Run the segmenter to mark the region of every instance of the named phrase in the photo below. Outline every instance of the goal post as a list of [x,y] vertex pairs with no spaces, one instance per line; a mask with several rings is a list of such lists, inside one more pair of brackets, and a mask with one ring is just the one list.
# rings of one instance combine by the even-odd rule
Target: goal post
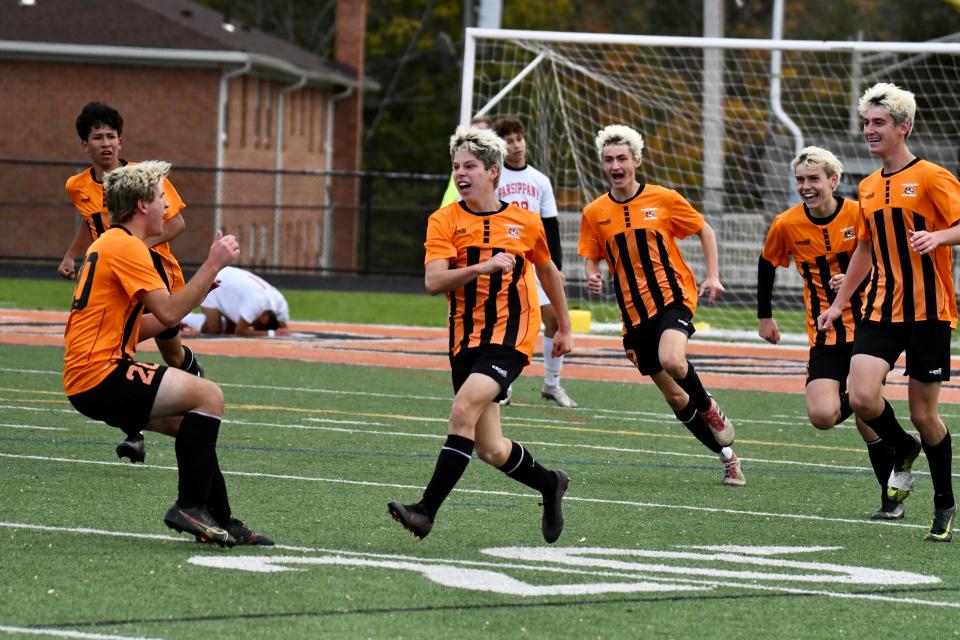
[[[862,140],[856,105],[862,92],[877,81],[891,82],[917,94],[918,114],[910,142],[913,153],[955,171],[960,160],[960,43],[947,41],[919,43],[765,40],[572,33],[470,28],[466,34],[460,122],[479,114],[521,117],[527,129],[528,161],[551,178],[557,197],[564,253],[563,261],[571,304],[590,308],[599,322],[617,323],[619,316],[610,286],[599,297],[588,293],[576,248],[581,207],[608,190],[593,144],[597,131],[608,124],[630,124],[644,135],[645,149],[637,180],[676,189],[702,213],[717,232],[722,280],[728,291],[716,309],[699,308],[696,319],[708,322],[714,335],[746,338],[756,335],[755,296],[757,260],[771,219],[798,201],[788,163],[805,143],[833,150],[846,168],[838,193],[855,198],[858,181],[880,166]],[[806,341],[802,321],[802,282],[792,267],[778,270],[774,312],[785,332],[799,342]],[[685,258],[700,280],[704,274],[702,251],[695,237],[680,242]]]

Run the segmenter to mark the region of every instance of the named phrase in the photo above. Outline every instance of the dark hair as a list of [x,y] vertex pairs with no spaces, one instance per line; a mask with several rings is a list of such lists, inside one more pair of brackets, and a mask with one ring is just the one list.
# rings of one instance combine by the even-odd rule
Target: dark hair
[[525,130],[522,121],[514,117],[508,117],[498,120],[494,125],[494,131],[499,137],[503,138],[511,134],[519,134],[522,138],[525,134]]
[[90,102],[84,106],[76,121],[76,130],[81,140],[87,140],[93,128],[99,126],[106,126],[115,129],[118,135],[122,135],[123,125],[123,118],[117,110],[102,102]]
[[[275,330],[279,328],[280,324],[276,314],[272,311],[267,310],[250,325],[255,329],[263,331],[268,330]],[[268,320],[262,323],[261,319],[262,315],[268,315]]]

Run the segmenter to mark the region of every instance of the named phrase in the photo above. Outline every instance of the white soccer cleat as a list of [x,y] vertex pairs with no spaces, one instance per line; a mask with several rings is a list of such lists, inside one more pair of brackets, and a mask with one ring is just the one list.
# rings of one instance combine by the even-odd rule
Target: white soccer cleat
[[739,458],[733,453],[730,458],[722,461],[724,466],[724,470],[721,482],[726,485],[733,486],[744,486],[746,483],[745,477],[742,471]]
[[711,405],[708,410],[699,412],[704,421],[713,434],[714,438],[719,445],[724,446],[728,446],[734,442],[735,436],[734,424],[724,414],[715,400],[711,398]]
[[566,408],[575,408],[579,405],[569,397],[563,387],[559,385],[548,385],[544,384],[541,389],[541,394],[543,398],[555,401],[559,406]]

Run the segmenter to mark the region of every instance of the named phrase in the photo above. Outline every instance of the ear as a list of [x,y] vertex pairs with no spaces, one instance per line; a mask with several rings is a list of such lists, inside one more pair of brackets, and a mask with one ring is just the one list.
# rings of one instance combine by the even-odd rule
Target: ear
[[830,177],[829,181],[831,186],[831,191],[836,190],[839,184],[840,180],[840,174],[835,174]]

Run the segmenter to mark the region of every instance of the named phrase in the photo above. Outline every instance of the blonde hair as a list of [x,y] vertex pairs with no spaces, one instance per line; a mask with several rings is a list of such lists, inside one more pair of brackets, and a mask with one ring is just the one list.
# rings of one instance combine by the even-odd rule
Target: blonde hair
[[481,161],[487,170],[495,164],[501,170],[507,150],[506,143],[492,130],[473,127],[458,126],[455,132],[450,138],[449,145],[451,160],[458,151],[465,151],[471,153]]
[[802,149],[792,161],[790,166],[792,171],[796,171],[798,166],[803,165],[814,168],[821,168],[828,178],[834,175],[841,176],[843,172],[843,166],[839,159],[830,151],[820,147],[814,146],[809,146]]
[[105,202],[109,212],[111,224],[121,224],[131,218],[135,212],[139,201],[152,202],[156,196],[156,187],[169,172],[171,166],[170,162],[154,160],[120,167],[104,175]]
[[912,131],[916,112],[916,103],[914,94],[889,83],[877,83],[868,89],[859,100],[858,107],[859,116],[865,117],[866,111],[877,106],[892,116],[896,124],[899,125],[906,121],[911,125],[908,133]]
[[598,156],[602,161],[604,150],[607,146],[614,145],[627,145],[637,160],[641,162],[644,143],[641,134],[632,128],[624,125],[609,125],[598,131],[595,141]]

